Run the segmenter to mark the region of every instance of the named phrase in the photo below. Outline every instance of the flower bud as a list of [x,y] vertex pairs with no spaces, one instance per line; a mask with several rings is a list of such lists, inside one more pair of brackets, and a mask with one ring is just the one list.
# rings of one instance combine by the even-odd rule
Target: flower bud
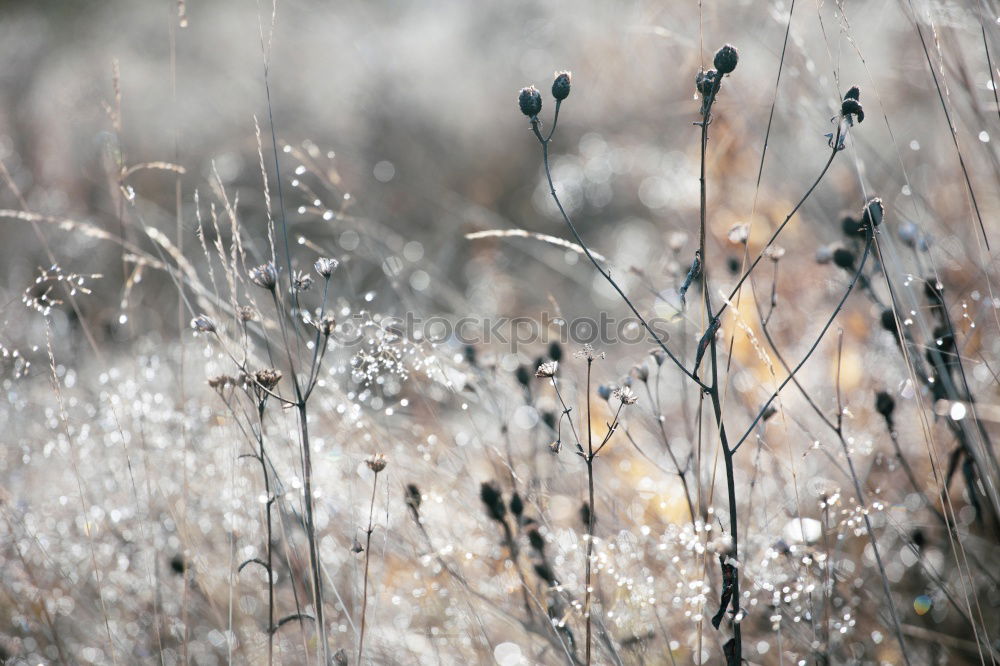
[[738,63],[738,51],[733,45],[726,44],[716,52],[713,63],[716,70],[722,75],[728,74],[735,70]]
[[521,112],[528,117],[532,118],[536,117],[542,108],[542,98],[539,91],[533,86],[520,89],[518,98],[518,102]]
[[556,73],[552,86],[552,95],[556,100],[561,101],[567,98],[570,93],[571,87],[571,73],[566,71]]

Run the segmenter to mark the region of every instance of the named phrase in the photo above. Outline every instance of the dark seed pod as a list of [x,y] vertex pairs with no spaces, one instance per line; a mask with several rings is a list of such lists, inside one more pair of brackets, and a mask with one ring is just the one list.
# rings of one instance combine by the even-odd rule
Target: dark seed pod
[[696,78],[696,86],[699,93],[704,97],[708,97],[714,93],[718,92],[719,86],[721,79],[718,73],[714,68],[709,70],[699,72]]
[[528,531],[528,537],[529,543],[533,549],[539,553],[543,552],[546,544],[544,538],[540,533],[538,529],[532,529]]
[[493,520],[499,522],[503,522],[506,512],[506,508],[500,491],[494,484],[487,482],[481,483],[480,493],[480,497],[484,505],[488,517]]
[[857,100],[851,99],[845,99],[842,103],[841,114],[849,119],[854,118],[859,123],[863,122],[864,118],[864,113],[862,105]]
[[741,263],[740,259],[734,256],[729,256],[727,260],[727,266],[731,274],[735,275],[739,273],[741,267]]
[[865,227],[862,222],[850,216],[845,216],[841,222],[842,230],[845,236],[852,238],[865,238]]
[[713,63],[716,70],[723,75],[728,74],[735,70],[738,63],[738,51],[733,45],[726,44],[717,51],[714,57]]
[[850,100],[859,101],[860,97],[860,89],[856,86],[852,86],[847,92],[844,97],[845,100],[850,99]]
[[554,573],[547,563],[543,562],[534,564],[534,570],[536,574],[550,586],[556,586],[557,582]]
[[170,561],[171,570],[176,574],[179,575],[183,574],[187,568],[187,564],[182,555],[178,554],[172,557]]
[[556,430],[556,416],[555,412],[549,411],[543,411],[542,414],[542,420],[545,425],[552,430]]
[[571,87],[571,73],[567,71],[557,72],[552,85],[552,95],[556,100],[561,101],[567,98],[570,93]]
[[464,348],[464,356],[465,360],[470,366],[475,367],[477,364],[477,354],[475,346],[471,344],[467,344]]
[[534,118],[541,112],[542,106],[542,98],[540,93],[533,85],[520,90],[518,97],[519,108],[523,114],[530,118]]
[[880,197],[872,197],[866,204],[862,214],[862,220],[865,226],[873,228],[877,228],[882,222],[884,215],[884,206]]
[[550,360],[558,362],[562,360],[563,356],[563,351],[561,346],[558,341],[552,341],[548,348],[548,355]]
[[923,531],[919,528],[916,528],[911,534],[911,539],[913,543],[917,548],[922,550],[926,544],[926,538]]
[[895,407],[895,400],[890,394],[884,391],[879,391],[876,393],[875,406],[876,411],[884,417],[886,421],[891,423],[892,418]]
[[407,484],[404,499],[405,503],[413,515],[414,519],[419,519],[419,511],[422,501],[422,496],[418,487],[414,484]]
[[515,371],[515,376],[518,382],[523,386],[527,388],[530,384],[532,373],[528,367],[528,366],[521,364]]
[[854,252],[845,248],[837,248],[833,254],[833,262],[839,267],[845,270],[849,270],[854,268],[856,259]]
[[892,333],[898,337],[898,331],[896,319],[893,310],[887,308],[882,311],[880,318],[883,329]]
[[592,519],[592,515],[590,506],[588,502],[584,502],[581,506],[580,511],[580,517],[581,521],[585,528],[589,530],[589,527]]
[[511,513],[518,517],[522,516],[524,509],[524,504],[522,499],[516,491],[512,496],[509,505]]

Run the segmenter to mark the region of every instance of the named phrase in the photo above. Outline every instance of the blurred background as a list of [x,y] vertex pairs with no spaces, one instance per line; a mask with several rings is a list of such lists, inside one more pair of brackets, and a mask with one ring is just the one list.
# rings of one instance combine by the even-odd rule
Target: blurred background
[[[747,224],[751,258],[821,174],[845,91],[857,84],[866,115],[778,242],[785,254],[763,264],[723,330],[732,353],[732,419],[742,433],[782,376],[752,305],[775,302],[768,332],[790,362],[803,357],[842,294],[850,275],[828,261],[834,248],[859,249],[841,223],[877,194],[886,210],[878,255],[800,379],[830,412],[843,399],[871,502],[862,508],[846,478],[839,446],[798,393],[781,396],[782,418],[761,426],[739,458],[738,485],[748,491],[745,587],[754,597],[745,654],[753,663],[824,663],[812,601],[829,555],[844,583],[831,608],[835,663],[899,663],[860,514],[874,512],[916,663],[986,663],[997,656],[997,618],[996,534],[981,470],[953,483],[952,524],[969,553],[959,553],[918,490],[903,477],[872,395],[882,389],[897,397],[899,436],[928,497],[937,498],[953,447],[954,410],[913,380],[880,316],[892,298],[921,351],[940,344],[921,278],[941,280],[957,332],[984,441],[995,431],[1000,345],[995,259],[1000,243],[1000,105],[995,88],[1000,22],[995,3],[830,1],[447,1],[192,0],[77,2],[40,0],[0,5],[0,346],[4,355],[0,485],[6,526],[3,616],[14,629],[0,636],[0,658],[62,661],[57,635],[82,663],[108,663],[113,653],[147,663],[226,663],[239,636],[238,663],[261,663],[260,580],[233,587],[231,557],[260,554],[259,478],[234,468],[241,435],[204,377],[232,370],[225,355],[190,334],[192,316],[227,304],[213,242],[229,248],[239,227],[249,266],[269,259],[268,216],[286,220],[295,269],[308,270],[317,255],[341,260],[333,303],[339,316],[543,317],[623,317],[629,310],[581,255],[538,239],[468,233],[519,230],[571,239],[549,195],[539,147],[515,101],[523,85],[543,91],[543,126],[551,122],[553,72],[574,73],[550,152],[556,188],[584,238],[643,311],[667,320],[671,348],[689,362],[705,325],[697,311],[678,316],[679,291],[698,244],[700,131],[695,76],[725,42],[739,47],[739,64],[716,100],[707,157],[709,274],[717,292],[735,285],[745,250],[734,227]],[[432,349],[390,344],[406,366],[377,337],[369,356],[346,349],[332,354],[320,404],[317,477],[330,498],[323,503],[324,555],[346,600],[330,612],[337,641],[352,636],[359,559],[351,549],[371,491],[362,460],[377,449],[390,454],[392,512],[374,589],[382,615],[372,637],[372,663],[501,663],[561,663],[544,642],[491,606],[489,628],[441,589],[464,590],[436,566],[400,499],[402,483],[420,483],[432,542],[444,558],[468,550],[467,575],[504,609],[519,587],[475,498],[479,481],[508,478],[526,494],[567,569],[579,567],[581,477],[575,457],[548,458],[555,397],[518,384],[514,372],[553,352],[540,340],[516,350],[447,340]],[[651,587],[602,600],[628,663],[722,663],[722,639],[705,623],[718,596],[718,572],[704,532],[693,538],[665,450],[695,451],[698,394],[666,365],[660,414],[640,402],[633,430],[642,458],[619,436],[600,486],[609,531],[601,535],[603,561]],[[650,366],[649,343],[610,346],[596,381],[611,386]],[[795,516],[825,521],[833,505],[834,551],[787,527]],[[697,470],[720,522],[725,514],[719,459]],[[109,612],[98,605],[92,570],[105,571]],[[295,484],[297,459],[290,447],[278,466]],[[295,664],[298,634],[290,632],[283,648]],[[294,433],[294,417],[282,414],[275,430]],[[703,558],[689,570],[668,558],[694,556]],[[772,563],[790,552],[815,559]],[[582,383],[578,366],[565,381]]]

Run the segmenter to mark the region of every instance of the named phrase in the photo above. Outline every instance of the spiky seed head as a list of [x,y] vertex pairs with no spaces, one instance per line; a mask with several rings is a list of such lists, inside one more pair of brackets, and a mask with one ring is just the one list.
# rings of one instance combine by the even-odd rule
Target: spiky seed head
[[541,112],[542,106],[542,97],[539,91],[533,86],[523,88],[519,91],[518,100],[519,108],[524,115],[530,118],[534,118]]
[[323,257],[316,260],[314,264],[314,268],[319,275],[325,279],[329,279],[339,265],[339,261],[333,258]]
[[275,266],[272,262],[268,262],[250,270],[249,277],[252,283],[261,288],[271,291],[275,290],[277,283],[277,270]]
[[556,100],[561,101],[565,99],[570,95],[572,73],[568,71],[563,71],[555,73],[552,88],[552,95]]
[[540,365],[536,371],[535,376],[538,378],[550,378],[555,376],[558,370],[558,361],[548,361]]
[[714,57],[713,63],[716,70],[723,75],[728,74],[735,70],[738,63],[738,51],[733,45],[726,44],[717,51]]

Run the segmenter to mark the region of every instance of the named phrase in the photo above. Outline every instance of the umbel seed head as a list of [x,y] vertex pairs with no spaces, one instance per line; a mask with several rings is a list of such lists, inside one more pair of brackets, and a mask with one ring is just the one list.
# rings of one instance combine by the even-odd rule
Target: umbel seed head
[[552,95],[556,100],[561,101],[567,98],[571,90],[571,73],[567,71],[563,71],[555,74],[552,86]]
[[716,52],[713,63],[716,70],[722,75],[728,74],[735,70],[738,63],[738,51],[733,45],[726,44]]
[[[520,90],[518,97],[518,102],[521,112],[526,116],[530,118],[534,118],[541,112],[542,106],[542,97],[538,90],[533,86],[529,86]],[[568,94],[568,86],[567,88],[567,96]]]
[[252,283],[261,288],[271,291],[275,289],[277,282],[277,269],[273,263],[269,262],[254,268],[249,272],[249,276]]

